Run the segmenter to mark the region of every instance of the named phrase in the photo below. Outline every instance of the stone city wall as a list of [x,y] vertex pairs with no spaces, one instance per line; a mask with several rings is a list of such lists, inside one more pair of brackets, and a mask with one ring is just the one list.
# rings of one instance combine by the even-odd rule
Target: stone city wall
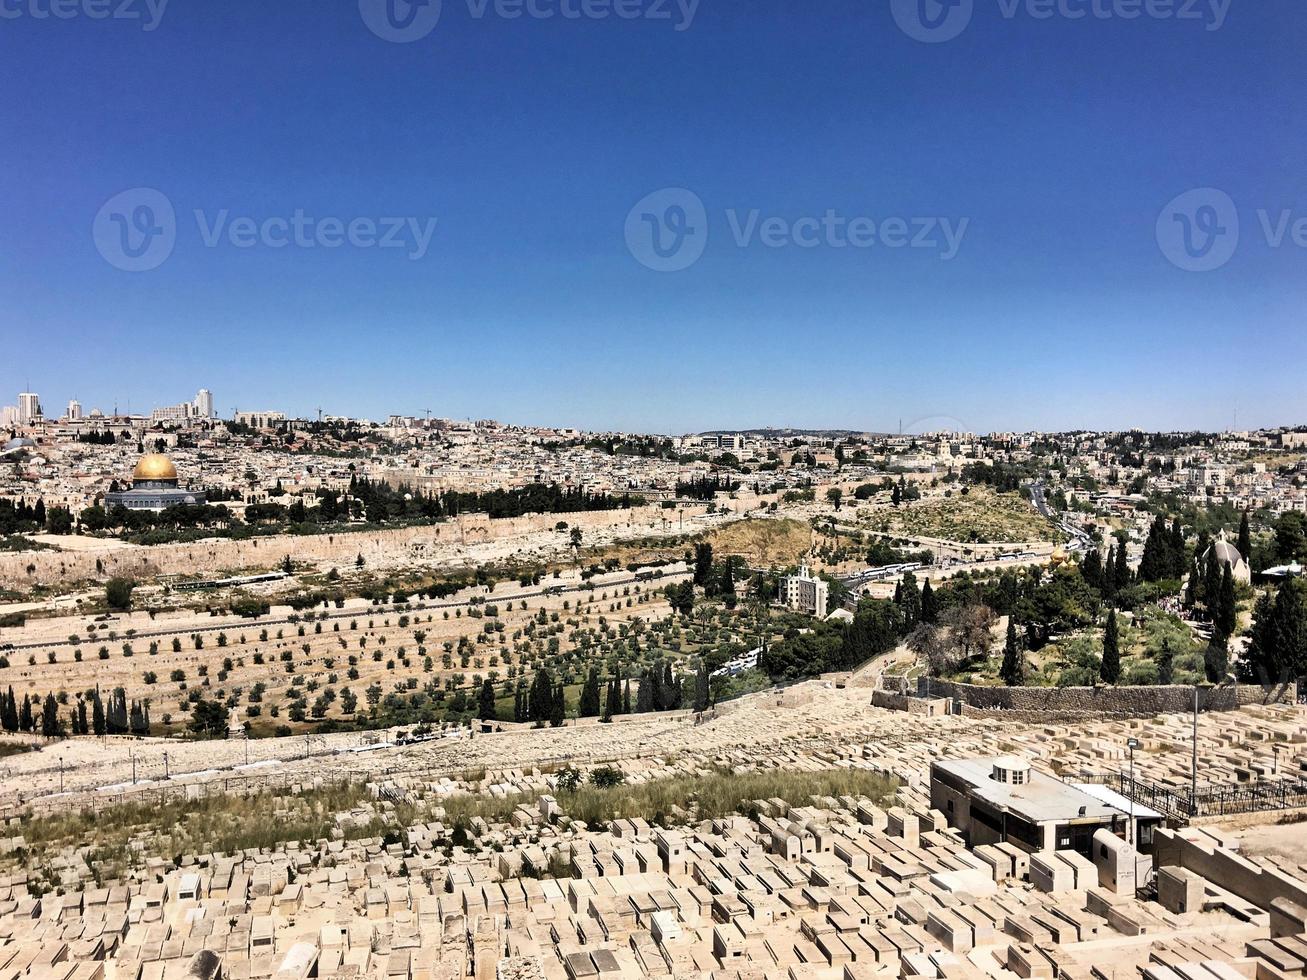
[[[438,549],[492,542],[529,533],[552,530],[560,521],[585,530],[624,528],[652,533],[666,527],[676,530],[680,516],[654,505],[623,510],[533,515],[493,520],[484,514],[463,515],[439,524],[390,529],[311,535],[280,535],[238,540],[217,538],[194,542],[143,547],[124,544],[94,551],[32,551],[0,554],[0,588],[24,588],[122,576],[139,579],[170,574],[215,576],[276,568],[288,555],[293,561],[352,564],[360,554],[368,566],[391,565],[402,552],[415,562],[438,557]],[[681,508],[687,518],[706,513],[705,504]]]
[[[1141,717],[1193,711],[1194,688],[1190,686],[1076,687],[1053,688],[1031,687],[996,687],[964,684],[922,677],[917,679],[917,696],[925,698],[949,698],[964,704],[964,713],[975,715],[970,709],[1028,712],[1067,712],[1082,715]],[[1200,689],[1200,707],[1204,710],[1227,711],[1246,704],[1261,704],[1283,700],[1286,694],[1277,688],[1269,692],[1257,685],[1235,685],[1214,689]]]

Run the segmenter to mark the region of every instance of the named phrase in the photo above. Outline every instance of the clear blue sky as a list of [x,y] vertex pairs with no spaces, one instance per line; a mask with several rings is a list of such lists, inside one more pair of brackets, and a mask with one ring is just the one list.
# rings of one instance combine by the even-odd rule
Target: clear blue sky
[[[445,0],[438,26],[419,41],[389,44],[366,27],[357,0],[172,0],[151,32],[138,21],[77,16],[39,18],[51,0],[0,0],[0,167],[0,404],[29,382],[55,411],[74,394],[87,407],[149,409],[213,388],[219,407],[383,416],[391,412],[663,431],[766,425],[867,428],[963,426],[977,431],[1073,427],[1228,428],[1307,421],[1307,247],[1267,244],[1256,211],[1307,219],[1307,10],[1299,0],[1235,0],[1216,31],[1209,0],[1198,0],[1203,20],[1040,17],[1021,0],[975,0],[970,24],[952,41],[922,44],[897,27],[888,0],[702,0],[687,30],[663,20],[476,17],[467,0]],[[955,258],[913,248],[737,247],[727,213],[762,216],[941,217],[969,222]],[[298,209],[311,217],[439,219],[428,253],[416,261],[398,249],[207,246],[194,215],[287,219]],[[1177,194],[1205,186],[1226,192],[1239,209],[1240,247],[1220,269],[1189,273],[1167,260],[1154,232],[1160,213]],[[664,187],[690,188],[705,204],[709,238],[701,259],[681,272],[653,272],[634,258],[623,231],[635,202]],[[156,188],[177,210],[175,250],[156,270],[131,274],[105,261],[91,232],[100,207],[121,190]]]

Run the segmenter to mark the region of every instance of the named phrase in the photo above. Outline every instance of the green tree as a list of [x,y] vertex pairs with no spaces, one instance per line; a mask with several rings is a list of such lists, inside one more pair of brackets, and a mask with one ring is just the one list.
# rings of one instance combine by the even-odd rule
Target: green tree
[[553,697],[549,719],[550,726],[556,728],[562,726],[565,718],[565,692],[563,686],[560,684]]
[[1232,571],[1227,561],[1222,572],[1214,624],[1216,635],[1223,647],[1234,634],[1237,624],[1237,603]]
[[1009,618],[1007,629],[1003,660],[1000,670],[1000,675],[1006,685],[1010,687],[1022,686],[1024,679],[1024,658],[1020,649],[1014,618]]
[[939,612],[939,602],[928,577],[923,584],[920,603],[920,622],[932,625],[938,622]]
[[120,577],[115,577],[106,582],[105,593],[106,602],[109,608],[116,611],[125,611],[130,610],[132,603],[132,593],[135,587],[134,581]]
[[554,691],[552,677],[547,669],[542,669],[536,673],[529,692],[528,701],[529,720],[533,722],[537,727],[541,727],[550,720],[554,712]]
[[491,680],[487,677],[482,683],[480,691],[478,717],[484,721],[496,721],[495,689]]
[[1162,685],[1171,685],[1174,680],[1174,657],[1169,637],[1163,637],[1161,650],[1157,658],[1158,678],[1158,683]]
[[1204,669],[1207,680],[1212,683],[1220,683],[1225,677],[1229,667],[1229,657],[1227,645],[1223,638],[1215,636],[1204,651]]
[[696,673],[695,686],[695,694],[693,706],[693,711],[697,713],[705,711],[709,704],[709,684],[710,676],[706,662],[701,662]]
[[1286,511],[1277,520],[1275,526],[1275,547],[1277,559],[1283,563],[1298,562],[1307,562],[1307,515],[1297,511]]
[[598,672],[596,668],[592,667],[583,686],[578,709],[578,717],[595,717],[600,714],[601,708]]
[[704,542],[700,542],[695,545],[693,584],[702,587],[707,587],[711,574],[713,559],[713,550],[711,544]]
[[1108,684],[1116,684],[1120,676],[1120,659],[1118,627],[1115,608],[1109,614],[1104,634],[1100,675],[1103,681]]

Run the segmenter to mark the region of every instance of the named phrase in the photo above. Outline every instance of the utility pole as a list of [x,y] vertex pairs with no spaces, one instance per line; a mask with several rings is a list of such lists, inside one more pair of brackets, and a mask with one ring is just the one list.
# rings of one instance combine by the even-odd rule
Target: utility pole
[[1191,783],[1190,817],[1197,816],[1196,792],[1197,778],[1197,763],[1198,759],[1197,746],[1197,733],[1199,702],[1199,686],[1195,683],[1194,692],[1192,736]]
[[62,754],[59,758],[59,791],[62,796],[64,790],[64,774],[63,757]]
[[169,779],[170,775],[168,753],[165,751],[163,754],[163,758],[165,769],[165,779]]
[[1134,810],[1134,801],[1135,787],[1133,757],[1134,750],[1141,745],[1138,739],[1132,737],[1127,739],[1127,746],[1129,751],[1130,791],[1127,795],[1129,800],[1129,822],[1127,840],[1134,847],[1137,835],[1135,827]]

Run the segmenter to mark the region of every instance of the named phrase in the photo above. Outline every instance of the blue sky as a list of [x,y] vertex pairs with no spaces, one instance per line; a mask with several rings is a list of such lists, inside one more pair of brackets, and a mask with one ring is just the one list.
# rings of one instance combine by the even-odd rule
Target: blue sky
[[[1299,0],[1233,0],[1218,26],[1212,0],[1170,5],[1196,17],[1123,16],[1145,0],[1097,0],[1100,16],[1068,17],[1090,0],[1063,0],[1063,11],[1043,0],[978,0],[958,37],[925,44],[898,27],[889,0],[700,0],[692,20],[662,0],[626,0],[637,19],[507,17],[477,0],[444,0],[438,24],[421,39],[392,44],[367,27],[358,0],[171,0],[151,31],[146,0],[111,0],[142,19],[95,18],[76,0],[67,19],[42,16],[52,0],[0,0],[0,163],[7,178],[0,185],[0,403],[29,382],[53,409],[75,395],[87,407],[149,409],[213,388],[219,407],[383,416],[392,412],[660,431],[768,425],[878,429],[964,427],[978,431],[1069,427],[1229,428],[1307,422],[1307,246],[1269,241],[1261,224],[1307,218],[1306,11]],[[955,255],[877,242],[864,248],[738,243],[731,229],[753,213],[783,229],[830,212],[842,218],[966,227]],[[336,248],[234,244],[231,220],[289,219],[298,211],[309,218],[437,220],[426,251],[352,243]],[[1227,194],[1240,228],[1238,247],[1218,268],[1195,273],[1169,260],[1155,230],[1170,201],[1198,187]],[[623,231],[635,203],[665,187],[690,190],[703,205],[707,247],[682,271],[653,271]],[[138,187],[159,191],[176,211],[172,252],[152,271],[126,272],[107,259],[95,234],[110,198]]]

